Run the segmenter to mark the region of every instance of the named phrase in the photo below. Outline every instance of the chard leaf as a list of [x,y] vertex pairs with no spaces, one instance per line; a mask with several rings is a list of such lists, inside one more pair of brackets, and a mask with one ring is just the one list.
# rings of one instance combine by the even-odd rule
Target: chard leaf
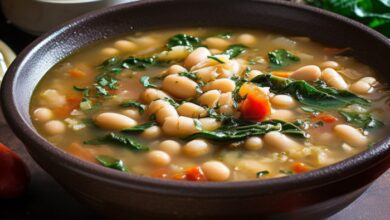
[[231,45],[225,50],[224,54],[228,55],[230,58],[230,59],[234,58],[238,56],[246,51],[247,47],[241,44],[234,44],[236,45]]
[[211,59],[221,64],[224,64],[225,62],[214,56],[207,56],[207,58]]
[[120,104],[120,106],[126,108],[130,107],[133,108],[137,108],[141,114],[143,114],[146,108],[146,106],[145,105],[141,103],[136,101],[129,100],[127,101],[126,101]]
[[155,57],[142,58],[130,57],[122,61],[122,65],[121,63],[122,68],[137,70],[142,70],[147,68],[148,67],[159,66],[163,64],[155,59]]
[[123,132],[127,133],[138,132],[142,132],[151,127],[156,125],[156,122],[152,121],[148,122],[146,122],[146,123],[135,126],[134,127],[121,130]]
[[172,36],[168,41],[166,45],[168,49],[172,49],[172,47],[179,46],[185,46],[193,48],[199,47],[201,42],[200,38],[185,34],[179,34]]
[[269,52],[268,55],[269,61],[273,69],[278,69],[300,61],[300,58],[287,51],[283,49],[279,49]]
[[142,76],[140,79],[140,83],[146,88],[157,88],[157,86],[151,83],[150,83],[149,79],[150,81],[150,77],[148,76]]
[[98,155],[100,156],[96,156],[96,160],[102,165],[109,168],[114,169],[125,172],[128,172],[128,168],[127,168],[122,160],[119,160],[112,157],[103,155]]
[[385,125],[381,122],[373,118],[371,114],[367,112],[361,112],[363,113],[346,111],[341,110],[339,113],[341,115],[345,118],[346,121],[352,124],[365,130],[383,127]]
[[86,88],[82,88],[77,86],[73,86],[73,89],[77,91],[82,92],[82,94],[84,97],[88,97],[89,95],[89,88],[85,87]]
[[113,144],[125,147],[131,150],[136,151],[146,151],[150,149],[146,146],[140,143],[135,139],[126,135],[119,134],[117,133],[112,132],[104,136],[92,140],[84,141],[84,144],[94,145],[107,144]]

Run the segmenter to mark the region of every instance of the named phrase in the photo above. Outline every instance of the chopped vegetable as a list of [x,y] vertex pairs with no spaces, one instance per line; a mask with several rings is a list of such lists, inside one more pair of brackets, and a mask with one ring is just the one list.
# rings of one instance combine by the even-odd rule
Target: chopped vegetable
[[207,56],[207,58],[211,59],[221,64],[224,64],[225,62],[214,56]]
[[141,103],[136,101],[129,100],[127,101],[126,101],[120,104],[120,106],[126,108],[130,107],[133,108],[137,108],[141,114],[143,114],[146,108],[146,106],[145,105]]
[[245,97],[243,102],[242,102],[240,107],[239,110],[242,114],[242,117],[245,119],[260,121],[264,120],[271,112],[271,106],[267,95],[259,88],[256,85],[247,83],[241,87],[239,94],[242,96],[240,97]]
[[269,171],[267,170],[262,170],[264,171],[260,171],[256,173],[256,177],[259,178],[265,176],[269,174]]
[[185,34],[178,34],[176,35],[175,35],[169,39],[166,45],[168,49],[172,49],[172,47],[179,46],[187,46],[193,48],[199,47],[201,42],[201,40],[197,37]]
[[243,53],[244,53],[247,48],[246,46],[239,44],[233,44],[235,45],[231,45],[225,50],[224,54],[228,55],[230,58],[231,59],[236,57]]
[[146,88],[157,88],[157,86],[151,83],[150,83],[149,79],[150,81],[150,77],[148,76],[142,76],[140,79],[140,83]]
[[146,151],[150,149],[146,146],[140,143],[134,138],[124,135],[112,132],[102,137],[86,141],[84,141],[84,144],[95,145],[107,144],[109,143],[118,145],[123,146],[131,150],[136,151]]
[[178,74],[180,75],[178,76],[183,76],[195,81],[199,80],[198,79],[197,75],[195,74],[197,73],[189,72],[182,72]]
[[268,53],[269,62],[270,62],[272,68],[275,69],[281,68],[300,61],[300,58],[287,51],[283,49],[277,49],[279,50],[275,50]]
[[125,172],[128,172],[128,168],[125,166],[123,161],[121,160],[116,159],[112,157],[104,155],[98,155],[100,156],[96,156],[96,160],[102,165],[109,168],[114,169]]
[[295,173],[302,173],[307,172],[309,171],[309,167],[303,163],[299,162],[294,162],[291,167],[291,170]]
[[146,123],[135,126],[131,128],[128,128],[121,131],[123,132],[129,133],[136,132],[142,132],[151,127],[156,125],[157,123],[153,121],[149,121],[151,122],[146,122]]
[[192,167],[186,170],[185,175],[185,179],[191,181],[205,181],[206,179],[206,178],[203,173],[199,166],[194,166],[196,167]]
[[371,114],[367,112],[360,112],[362,113],[357,112],[353,112],[341,110],[338,112],[344,117],[346,121],[361,128],[365,130],[383,127],[385,125],[381,122],[373,118]]

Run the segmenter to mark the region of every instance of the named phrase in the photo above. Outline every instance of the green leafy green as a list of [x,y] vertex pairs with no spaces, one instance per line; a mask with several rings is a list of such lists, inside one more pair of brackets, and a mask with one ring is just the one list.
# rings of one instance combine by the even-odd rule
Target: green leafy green
[[167,97],[165,97],[162,99],[166,101],[175,108],[179,107],[181,105],[175,101],[175,100],[171,98],[166,96]]
[[337,90],[333,88],[327,87],[325,83],[321,82],[317,82],[315,85],[311,85],[305,81],[301,80],[293,80],[275,76],[267,74],[257,76],[253,79],[251,81],[259,86],[264,87],[270,87],[270,91],[277,94],[288,94],[297,99],[298,101],[314,110],[322,111],[326,109],[332,109],[340,107],[344,107],[348,105],[355,104],[365,106],[369,106],[370,102],[356,95],[345,90]]
[[150,82],[150,77],[148,76],[142,76],[140,79],[140,83],[146,88],[156,88],[158,87]]
[[279,170],[280,173],[288,175],[292,175],[295,173],[293,171],[289,170]]
[[340,114],[344,117],[346,121],[359,127],[364,129],[365,130],[381,127],[385,125],[381,122],[373,118],[371,114],[367,112],[355,112],[340,110],[339,113]]
[[262,170],[264,171],[260,171],[256,173],[256,177],[258,178],[268,175],[270,172],[267,170]]
[[238,56],[246,51],[247,47],[241,44],[233,44],[235,45],[230,45],[224,52],[224,54],[228,55],[230,58],[230,59],[234,58]]
[[157,123],[154,121],[149,121],[151,122],[146,122],[146,123],[135,126],[131,128],[128,128],[121,130],[122,132],[129,133],[136,132],[134,133],[141,132],[142,132],[151,127],[156,125]]
[[200,38],[185,34],[178,34],[173,36],[168,40],[168,41],[166,45],[168,49],[171,49],[172,47],[179,46],[187,46],[193,48],[199,47],[201,42],[201,40]]
[[146,67],[160,66],[164,64],[158,61],[157,61],[155,57],[139,58],[134,57],[130,57],[122,61],[122,67],[127,69],[142,70],[148,68]]
[[122,160],[119,160],[112,157],[103,155],[98,155],[100,156],[96,156],[96,160],[102,165],[109,168],[114,169],[125,172],[128,172],[128,168],[127,168]]
[[300,61],[300,58],[287,51],[283,49],[278,49],[268,53],[269,62],[270,62],[272,68],[275,69],[281,68]]
[[221,64],[224,64],[225,62],[214,56],[207,56],[207,58],[211,59]]
[[195,81],[199,80],[198,79],[197,75],[195,74],[197,73],[189,72],[181,72],[180,71],[179,76],[183,76]]
[[136,101],[129,100],[127,101],[126,101],[120,104],[120,106],[126,108],[130,107],[133,108],[137,108],[141,114],[143,114],[146,108],[146,106],[145,105],[141,103]]
[[209,131],[203,130],[197,133],[191,135],[184,138],[186,140],[192,140],[198,138],[202,138],[217,141],[237,141],[246,139],[247,137],[264,135],[265,134],[272,131],[279,131],[282,133],[295,136],[301,138],[307,138],[308,134],[297,126],[291,123],[286,122],[278,120],[272,120],[260,122],[245,121],[236,119],[232,119],[230,116],[230,121],[224,121],[224,125],[218,129],[214,131]]
[[77,86],[73,86],[73,89],[77,91],[82,92],[82,94],[84,97],[88,97],[89,95],[89,88],[85,87],[87,88],[82,88]]
[[110,133],[102,137],[86,141],[84,141],[84,144],[94,145],[107,144],[115,144],[121,146],[123,146],[131,150],[136,151],[146,151],[150,149],[146,146],[140,143],[135,139],[126,135],[118,134],[119,133],[110,132]]

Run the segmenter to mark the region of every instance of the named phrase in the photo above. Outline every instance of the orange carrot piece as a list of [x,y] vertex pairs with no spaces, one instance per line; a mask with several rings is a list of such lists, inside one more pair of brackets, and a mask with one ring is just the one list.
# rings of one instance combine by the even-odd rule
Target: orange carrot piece
[[291,167],[291,170],[295,173],[301,173],[308,172],[310,170],[308,166],[303,163],[299,162],[294,162]]
[[272,74],[272,75],[280,77],[287,78],[291,75],[290,74],[289,72],[275,71],[274,71],[270,73]]
[[185,176],[186,180],[193,181],[206,181],[206,178],[203,173],[200,167],[198,166],[194,166],[196,167],[192,167],[186,170],[186,172]]
[[324,113],[322,113],[316,116],[312,116],[312,120],[315,121],[322,121],[328,123],[333,123],[338,121],[338,119],[332,115]]
[[86,76],[87,74],[83,71],[77,68],[72,68],[74,69],[69,70],[69,75],[76,78],[82,78]]

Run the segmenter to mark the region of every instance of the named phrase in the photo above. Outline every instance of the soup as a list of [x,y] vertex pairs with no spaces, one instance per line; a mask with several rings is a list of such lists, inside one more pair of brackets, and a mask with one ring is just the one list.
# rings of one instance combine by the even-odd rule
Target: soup
[[30,112],[32,120],[38,132],[50,142],[74,156],[109,168],[140,175],[178,180],[201,181],[237,181],[274,178],[308,172],[343,160],[367,149],[386,135],[389,117],[388,94],[385,86],[377,82],[374,71],[348,55],[350,48],[329,48],[300,36],[286,36],[267,32],[239,29],[183,29],[134,33],[102,41],[84,48],[55,65],[42,79],[36,89],[31,100]]

